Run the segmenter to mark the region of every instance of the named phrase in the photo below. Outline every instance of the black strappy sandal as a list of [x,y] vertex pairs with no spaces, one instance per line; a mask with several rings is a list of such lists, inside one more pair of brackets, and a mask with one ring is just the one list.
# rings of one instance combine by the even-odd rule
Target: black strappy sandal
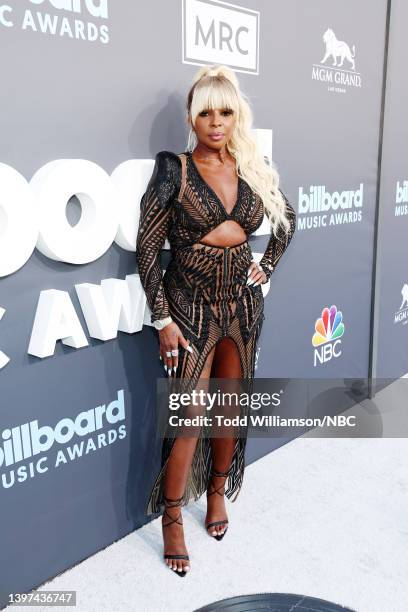
[[[225,483],[217,488],[210,482],[210,486],[214,489],[208,493],[207,489],[207,498],[211,495],[216,493],[221,496],[225,495],[224,494],[224,489]],[[211,527],[213,527],[224,524],[228,524],[228,519],[224,519],[206,524],[205,526],[207,530]],[[218,472],[212,469],[210,473],[211,476],[220,477],[228,477],[230,472],[231,471],[223,472]],[[214,536],[210,534],[209,535],[219,541],[222,540],[228,529],[227,526],[223,534]]]
[[[183,522],[178,522],[181,517],[181,511],[175,519],[167,512],[167,508],[171,508],[181,506],[182,497],[175,500],[172,500],[164,496],[163,496],[165,507],[163,516],[167,516],[170,520],[166,523],[162,523],[162,527],[164,528],[174,523],[181,525],[183,525]],[[164,559],[171,559],[180,560],[180,559],[189,561],[189,556],[180,554],[164,554]],[[180,571],[171,569],[175,573],[181,577],[185,576],[187,572],[184,570]]]

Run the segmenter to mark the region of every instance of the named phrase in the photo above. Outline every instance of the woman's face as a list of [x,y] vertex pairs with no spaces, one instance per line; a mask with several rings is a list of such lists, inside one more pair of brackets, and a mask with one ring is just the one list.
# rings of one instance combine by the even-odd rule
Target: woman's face
[[197,115],[194,127],[198,142],[210,148],[218,150],[222,149],[231,138],[232,136],[236,120],[235,112],[231,109],[226,109],[204,110]]

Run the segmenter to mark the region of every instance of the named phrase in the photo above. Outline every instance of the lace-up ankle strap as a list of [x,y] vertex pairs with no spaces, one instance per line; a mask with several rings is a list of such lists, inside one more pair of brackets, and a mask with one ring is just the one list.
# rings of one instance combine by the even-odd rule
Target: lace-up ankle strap
[[[211,481],[210,486],[213,489],[210,491],[207,490],[207,497],[216,493],[221,496],[223,496],[225,492],[224,489],[224,484],[222,484],[218,487],[215,487],[213,483]],[[211,469],[210,476],[213,477],[225,477],[225,478],[229,476],[231,472],[231,468],[224,472],[219,472],[214,469]]]
[[180,523],[179,519],[181,519],[181,510],[176,517],[172,517],[168,512],[167,509],[174,508],[181,506],[181,501],[182,503],[183,496],[175,500],[170,499],[165,496],[163,496],[164,501],[165,505],[165,509],[163,515],[165,517],[169,519],[167,523],[162,523],[162,526],[165,527],[169,526],[175,523],[179,525],[183,525],[182,519]]
[[172,507],[176,507],[181,505],[183,498],[183,496],[174,500],[167,497],[163,495],[165,506],[170,508]]
[[220,477],[227,477],[230,475],[231,471],[232,468],[230,468],[225,472],[219,472],[212,468],[210,474],[211,476]]

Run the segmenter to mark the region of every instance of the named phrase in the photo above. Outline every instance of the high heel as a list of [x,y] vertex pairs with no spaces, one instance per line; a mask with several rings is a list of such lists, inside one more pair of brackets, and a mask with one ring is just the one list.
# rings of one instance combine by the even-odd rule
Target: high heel
[[[166,523],[162,523],[162,527],[164,528],[171,525],[171,524],[176,523],[179,525],[183,525],[183,522],[178,522],[181,517],[181,511],[175,519],[167,512],[167,508],[180,507],[183,497],[173,500],[163,496],[165,507],[164,511],[163,516],[167,516],[170,520]],[[179,560],[181,559],[189,561],[189,555],[173,554],[164,554],[164,559],[172,559]],[[176,570],[172,570],[181,577],[185,576],[187,572],[184,570],[180,571]]]
[[[225,483],[217,488],[216,488],[211,481],[210,485],[213,490],[209,492],[207,491],[207,499],[211,495],[216,493],[221,496],[225,495],[224,494],[224,489]],[[217,472],[213,468],[209,474],[213,477],[229,477],[230,469],[226,472]],[[207,530],[211,527],[213,527],[224,524],[228,524],[228,519],[207,523],[205,526]],[[222,535],[210,536],[214,538],[218,541],[222,540],[228,529],[228,526],[223,533]]]

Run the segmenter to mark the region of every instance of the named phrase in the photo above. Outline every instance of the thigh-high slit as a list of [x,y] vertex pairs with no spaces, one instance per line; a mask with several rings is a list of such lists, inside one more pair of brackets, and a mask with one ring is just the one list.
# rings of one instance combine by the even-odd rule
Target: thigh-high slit
[[[247,381],[246,391],[250,392],[254,375],[256,349],[264,318],[263,308],[264,304],[261,286],[246,285],[248,268],[253,258],[249,243],[245,241],[239,245],[228,247],[214,246],[199,242],[174,253],[163,278],[163,282],[172,317],[193,349],[192,353],[179,346],[179,360],[176,376],[183,379],[183,391],[190,392],[196,388],[208,356],[223,338],[228,337],[234,341],[239,354],[242,378]],[[192,499],[197,499],[207,490],[212,464],[211,439],[199,434],[183,497],[183,505]],[[228,478],[225,484],[225,495],[235,501],[242,485],[245,465],[246,435],[241,430],[236,439]],[[175,437],[167,437],[163,439],[161,467],[151,490],[147,507],[147,514],[160,512],[163,507],[163,488],[166,466],[175,441]]]

